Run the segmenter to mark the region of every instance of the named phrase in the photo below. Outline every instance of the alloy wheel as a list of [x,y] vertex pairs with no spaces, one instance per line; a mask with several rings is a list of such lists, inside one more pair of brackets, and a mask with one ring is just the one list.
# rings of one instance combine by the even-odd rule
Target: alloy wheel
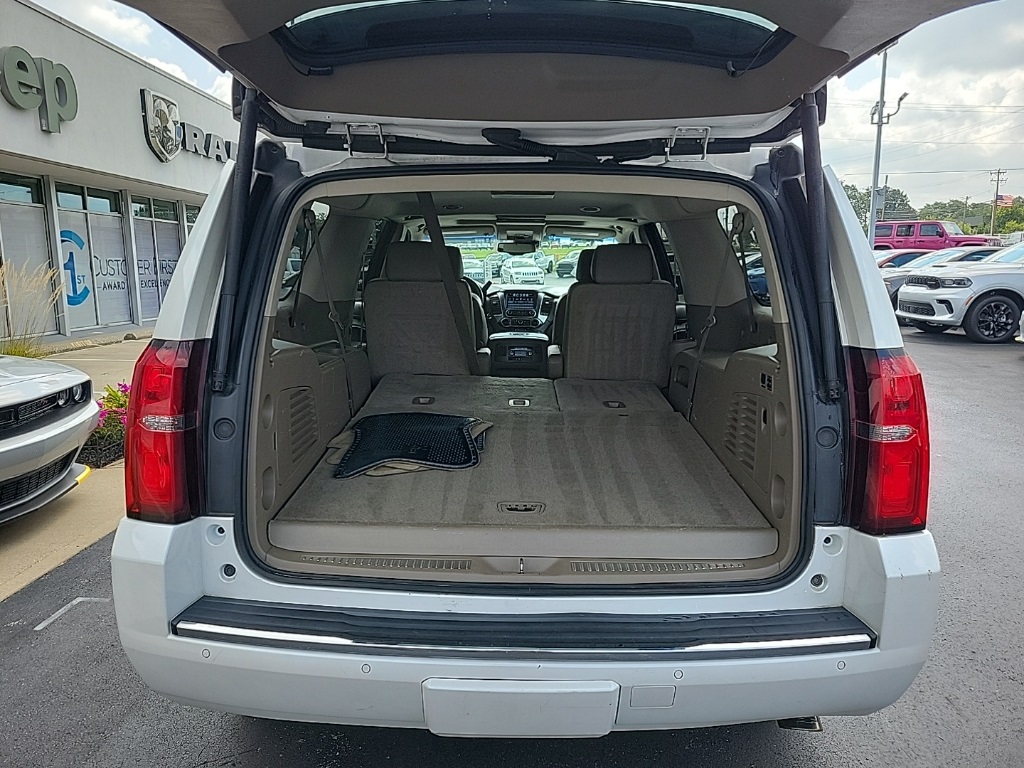
[[980,332],[988,338],[1000,338],[1005,336],[1014,329],[1014,310],[1007,301],[997,301],[988,304],[979,310],[977,326]]

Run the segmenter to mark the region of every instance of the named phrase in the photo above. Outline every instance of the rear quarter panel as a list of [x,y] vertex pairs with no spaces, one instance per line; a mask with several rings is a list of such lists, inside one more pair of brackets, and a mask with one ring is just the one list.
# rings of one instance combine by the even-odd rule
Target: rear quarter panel
[[903,342],[889,296],[859,220],[832,167],[825,167],[827,217],[829,221],[830,251],[834,294],[840,334],[843,345],[869,349],[883,349],[902,348]]

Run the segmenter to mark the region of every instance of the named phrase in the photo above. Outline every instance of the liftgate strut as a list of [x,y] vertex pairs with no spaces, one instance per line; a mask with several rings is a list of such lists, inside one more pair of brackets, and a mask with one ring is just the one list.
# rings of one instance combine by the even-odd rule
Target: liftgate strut
[[818,308],[823,375],[821,394],[826,400],[834,402],[841,398],[841,386],[833,343],[836,333],[836,324],[829,251],[824,182],[819,135],[819,114],[815,94],[809,93],[804,95],[800,112],[803,143],[805,178],[809,225],[809,242],[814,278],[815,292]]
[[254,165],[258,114],[255,89],[244,87],[241,109],[239,142],[232,189],[229,225],[224,264],[224,275],[220,295],[220,321],[217,326],[214,364],[211,379],[211,386],[214,392],[223,392],[227,387],[235,305],[237,296],[244,238],[244,225],[252,181]]

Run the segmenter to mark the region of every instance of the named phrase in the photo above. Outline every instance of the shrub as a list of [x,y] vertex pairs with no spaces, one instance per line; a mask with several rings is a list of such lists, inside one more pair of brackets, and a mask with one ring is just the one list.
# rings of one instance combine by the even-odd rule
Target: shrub
[[46,351],[39,341],[53,317],[54,308],[59,300],[63,288],[58,270],[44,267],[31,268],[27,265],[17,266],[6,262],[0,265],[0,298],[4,328],[0,328],[0,354],[28,357],[43,357]]
[[98,441],[105,442],[124,441],[130,385],[124,382],[120,382],[114,387],[107,385],[103,395],[96,401],[100,407],[99,422],[97,427],[92,436]]

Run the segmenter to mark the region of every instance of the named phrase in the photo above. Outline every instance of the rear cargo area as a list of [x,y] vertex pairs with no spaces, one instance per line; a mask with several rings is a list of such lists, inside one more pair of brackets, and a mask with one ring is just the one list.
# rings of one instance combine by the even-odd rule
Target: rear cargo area
[[388,374],[378,384],[351,423],[374,414],[422,412],[470,416],[494,424],[486,431],[479,464],[471,469],[422,471],[383,477],[334,478],[335,467],[322,459],[268,526],[272,546],[302,553],[380,555],[403,557],[608,558],[691,560],[761,558],[777,551],[779,534],[730,475],[705,441],[651,382]]

